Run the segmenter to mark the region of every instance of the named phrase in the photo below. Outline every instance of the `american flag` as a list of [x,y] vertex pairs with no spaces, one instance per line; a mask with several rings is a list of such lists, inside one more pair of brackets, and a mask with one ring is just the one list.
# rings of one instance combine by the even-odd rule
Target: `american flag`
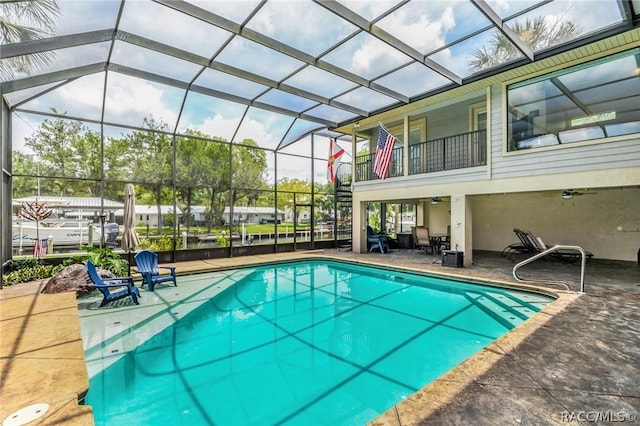
[[33,256],[38,258],[46,256],[47,252],[48,244],[47,239],[40,239],[35,241],[34,248]]
[[385,179],[387,176],[393,152],[396,139],[389,131],[381,125],[379,127],[379,136],[375,154],[374,172],[382,179]]

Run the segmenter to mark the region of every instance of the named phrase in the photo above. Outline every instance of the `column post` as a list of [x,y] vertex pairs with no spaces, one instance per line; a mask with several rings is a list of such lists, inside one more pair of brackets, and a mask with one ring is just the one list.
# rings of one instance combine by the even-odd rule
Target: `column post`
[[461,194],[461,195],[451,195],[451,250],[464,251],[464,267],[472,266],[473,260],[472,222],[472,210],[469,196]]

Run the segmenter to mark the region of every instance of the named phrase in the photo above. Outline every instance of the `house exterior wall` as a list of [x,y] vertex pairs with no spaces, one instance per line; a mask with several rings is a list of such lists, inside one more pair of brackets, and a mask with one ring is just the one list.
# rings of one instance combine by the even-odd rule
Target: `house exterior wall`
[[469,112],[469,105],[485,101],[484,97],[477,97],[472,99],[446,106],[445,107],[427,112],[427,140],[431,140],[453,135],[465,133],[470,131],[468,118]]
[[[547,69],[536,63],[529,72],[512,71],[507,79],[488,81],[485,86],[488,117],[488,152],[487,165],[437,172],[402,176],[383,180],[354,183],[354,209],[365,207],[367,202],[414,203],[418,206],[418,224],[433,227],[432,232],[441,233],[448,220],[452,230],[452,247],[457,243],[452,215],[443,213],[454,197],[466,197],[473,223],[470,233],[457,238],[464,251],[481,250],[501,251],[507,245],[516,242],[513,228],[527,229],[543,238],[548,245],[559,244],[581,245],[600,259],[636,261],[640,247],[640,134],[635,134],[511,152],[507,152],[507,84],[561,69],[557,66]],[[409,116],[427,115],[427,140],[469,131],[469,106],[485,98],[476,96],[480,88],[471,95],[461,95],[460,100],[446,99],[428,106],[428,110],[402,111]],[[562,189],[572,189],[584,193],[569,200],[562,199]],[[354,211],[354,217],[361,235],[366,226],[366,218]],[[574,56],[566,66],[586,63],[597,58],[590,56],[587,60]],[[444,197],[449,199],[434,207],[427,201],[433,197]],[[354,237],[353,250],[362,252],[364,247],[358,245]],[[560,63],[555,57],[549,62]],[[628,47],[637,47],[637,43],[631,43]],[[598,52],[600,58],[607,55]]]
[[602,170],[633,167],[640,164],[640,150],[638,146],[640,142],[640,135],[634,135],[562,145],[508,153],[506,151],[506,140],[505,105],[504,101],[506,94],[504,85],[492,85],[491,90],[491,176],[496,179],[562,173],[581,172],[589,170]]
[[512,228],[518,228],[529,231],[542,238],[547,245],[561,244],[578,245],[593,253],[595,258],[635,261],[640,245],[640,188],[636,187],[594,189],[567,201],[554,192],[536,192],[482,195],[472,197],[472,206],[474,214],[474,232],[475,249],[481,250],[500,251],[509,244],[518,242]]

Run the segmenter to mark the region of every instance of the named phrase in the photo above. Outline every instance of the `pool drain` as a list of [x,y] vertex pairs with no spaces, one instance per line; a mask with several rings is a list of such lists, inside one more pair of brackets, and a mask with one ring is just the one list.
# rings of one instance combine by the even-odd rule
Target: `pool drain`
[[2,426],[19,426],[24,425],[32,421],[37,419],[45,414],[49,410],[49,405],[45,403],[37,403],[23,408],[11,414],[4,419]]

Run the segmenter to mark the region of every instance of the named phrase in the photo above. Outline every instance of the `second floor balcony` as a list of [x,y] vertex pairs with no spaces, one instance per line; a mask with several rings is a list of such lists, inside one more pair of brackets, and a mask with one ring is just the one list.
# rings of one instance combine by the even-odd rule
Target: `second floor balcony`
[[[487,138],[486,129],[430,140],[416,144],[408,145],[408,175],[422,174],[464,168],[486,165],[487,157]],[[355,173],[356,181],[367,181],[380,179],[373,171],[373,167],[375,160],[375,154],[367,154],[356,157],[356,168]],[[395,148],[389,168],[388,178],[401,176],[405,175],[403,166],[404,146]]]

